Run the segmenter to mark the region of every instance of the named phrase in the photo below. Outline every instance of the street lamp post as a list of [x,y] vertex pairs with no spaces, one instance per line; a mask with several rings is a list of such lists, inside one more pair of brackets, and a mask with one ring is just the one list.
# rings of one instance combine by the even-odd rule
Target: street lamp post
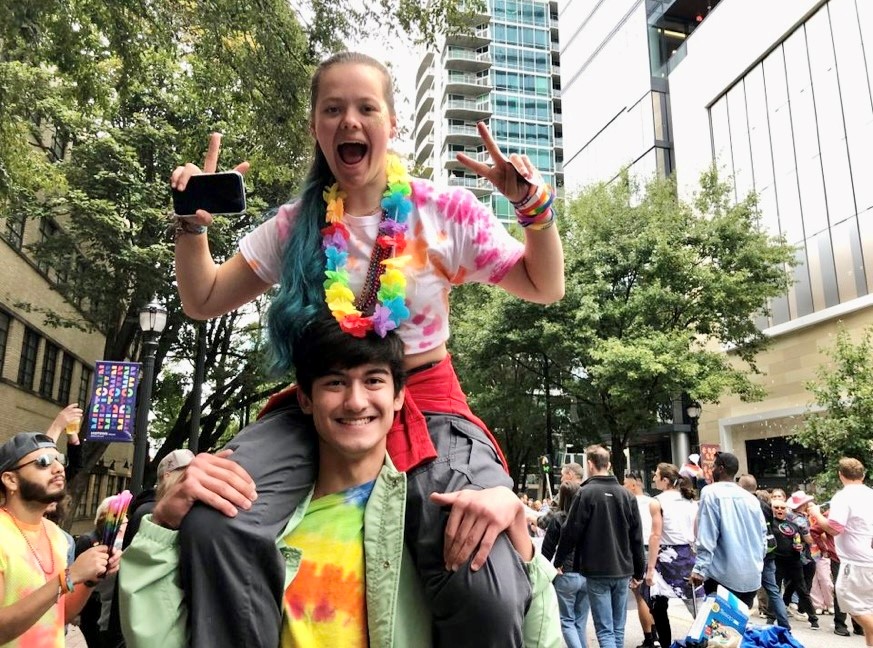
[[702,405],[696,400],[689,403],[686,408],[686,413],[690,421],[690,445],[693,447],[699,447],[698,426],[699,419],[702,413]]
[[139,311],[139,322],[143,337],[143,341],[140,359],[143,367],[143,371],[139,389],[135,427],[133,470],[131,485],[131,491],[137,495],[142,489],[148,446],[148,416],[151,405],[152,385],[154,378],[155,353],[158,345],[158,340],[165,327],[167,318],[167,311],[154,299]]

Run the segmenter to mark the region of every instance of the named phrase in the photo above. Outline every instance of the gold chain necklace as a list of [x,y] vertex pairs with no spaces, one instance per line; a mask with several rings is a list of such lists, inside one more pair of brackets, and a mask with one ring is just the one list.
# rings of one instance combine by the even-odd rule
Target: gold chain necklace
[[41,519],[41,527],[46,536],[49,546],[51,562],[50,569],[46,570],[37,552],[20,526],[15,516],[4,506],[3,509],[10,517],[14,524],[21,534],[34,557],[45,575],[49,575],[55,572],[55,563],[53,546],[45,528],[45,521]]

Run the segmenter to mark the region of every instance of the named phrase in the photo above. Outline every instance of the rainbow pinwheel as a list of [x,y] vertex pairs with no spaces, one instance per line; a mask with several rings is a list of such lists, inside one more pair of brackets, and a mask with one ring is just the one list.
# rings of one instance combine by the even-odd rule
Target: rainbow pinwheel
[[125,520],[128,508],[133,497],[129,489],[122,492],[110,498],[102,539],[102,543],[110,548],[111,553],[119,531]]

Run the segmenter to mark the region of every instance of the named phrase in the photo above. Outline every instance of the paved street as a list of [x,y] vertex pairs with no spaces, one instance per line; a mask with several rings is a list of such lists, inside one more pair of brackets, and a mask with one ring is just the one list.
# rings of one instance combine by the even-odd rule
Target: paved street
[[[808,622],[795,621],[792,625],[794,637],[806,648],[864,648],[864,640],[861,636],[840,637],[833,634],[833,616],[821,616],[820,621],[822,628],[818,631],[810,630]],[[680,602],[673,601],[670,608],[671,624],[676,637],[684,637],[691,623],[691,616]],[[633,648],[641,643],[643,638],[633,600],[631,598],[625,641],[626,648]],[[67,636],[67,648],[87,648],[86,642],[77,627],[71,626]],[[589,617],[588,634],[588,644],[590,648],[597,648],[597,643],[592,622]],[[753,611],[752,623],[763,624],[764,620],[759,618]],[[415,648],[413,647],[397,647],[401,648]]]

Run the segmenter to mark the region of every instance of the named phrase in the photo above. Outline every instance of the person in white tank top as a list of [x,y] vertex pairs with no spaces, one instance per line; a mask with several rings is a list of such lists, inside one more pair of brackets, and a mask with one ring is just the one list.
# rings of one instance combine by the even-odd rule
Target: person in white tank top
[[695,538],[697,503],[694,499],[695,492],[690,479],[681,475],[677,466],[667,463],[660,463],[655,473],[653,486],[662,492],[649,503],[652,520],[652,529],[650,537],[646,582],[650,588],[654,621],[660,642],[664,647],[672,644],[672,632],[667,612],[669,598],[678,598],[688,601],[693,595],[688,582],[695,560],[693,546]]

